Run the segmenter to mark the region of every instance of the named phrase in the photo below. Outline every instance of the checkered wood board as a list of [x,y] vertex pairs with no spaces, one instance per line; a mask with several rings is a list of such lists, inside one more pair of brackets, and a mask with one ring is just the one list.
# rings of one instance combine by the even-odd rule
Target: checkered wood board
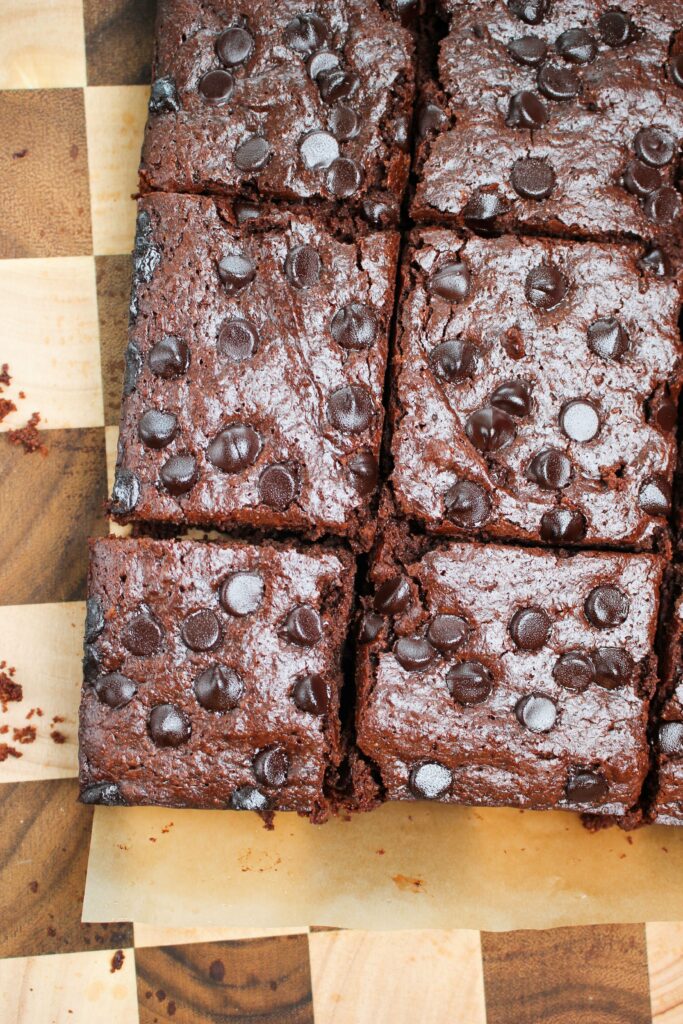
[[[3,0],[0,63],[0,362],[8,363],[12,381],[0,394],[18,407],[0,423],[0,661],[2,674],[22,686],[22,699],[0,704],[0,930],[0,1022],[8,1023],[177,1021],[182,1024],[225,1021],[367,1024],[533,1024],[683,1023],[683,924],[651,924],[495,934],[466,931],[366,932],[314,929],[269,932],[164,930],[137,923],[81,924],[81,911],[93,809],[77,805],[77,716],[86,567],[86,537],[109,531],[103,508],[112,473],[126,325],[137,163],[146,109],[153,12],[152,0]],[[21,427],[38,411],[46,456],[11,443],[9,431]]]

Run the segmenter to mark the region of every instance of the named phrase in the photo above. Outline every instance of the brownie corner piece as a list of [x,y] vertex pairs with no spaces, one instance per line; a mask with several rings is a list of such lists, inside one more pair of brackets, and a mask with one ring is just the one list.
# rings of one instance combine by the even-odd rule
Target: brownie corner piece
[[354,571],[350,554],[332,547],[287,548],[277,545],[224,544],[106,538],[92,543],[85,634],[84,678],[80,712],[80,799],[86,803],[256,810],[268,814],[276,810],[299,811],[319,822],[335,809],[334,780],[344,753],[340,727],[339,701],[342,682],[342,655],[350,619]]
[[358,641],[357,743],[379,774],[385,799],[432,799],[461,804],[567,809],[624,819],[637,803],[650,765],[647,732],[649,705],[656,683],[654,644],[663,561],[658,555],[579,553],[567,557],[537,549],[461,543],[429,544],[398,526],[388,544],[380,545],[371,570],[373,593],[368,599]]
[[368,548],[373,537],[373,506],[384,414],[382,400],[398,251],[398,233],[366,230],[358,219],[263,207],[255,217],[235,223],[235,209],[211,198],[157,194],[140,199],[128,348],[112,513],[121,521],[142,520],[227,528],[240,527],[295,530],[315,539],[327,533],[345,537],[357,547]]
[[415,229],[404,259],[390,405],[393,424],[391,488],[400,514],[437,533],[553,544],[665,549],[670,544],[669,517],[677,451],[675,430],[682,369],[678,320],[681,306],[680,281],[656,276],[641,264],[639,247],[536,238],[465,236],[443,227]]
[[153,81],[140,174],[143,190],[204,192],[295,201],[313,199],[366,207],[372,220],[378,204],[397,217],[409,171],[409,135],[414,87],[413,41],[399,16],[410,8],[399,0],[385,6],[376,0],[330,0],[312,5],[256,0],[248,9],[232,0],[217,5],[206,0],[182,4],[161,0],[158,10]]

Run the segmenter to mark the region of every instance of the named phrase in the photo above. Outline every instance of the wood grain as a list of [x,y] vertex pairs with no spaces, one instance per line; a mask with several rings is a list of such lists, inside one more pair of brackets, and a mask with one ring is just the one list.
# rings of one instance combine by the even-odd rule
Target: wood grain
[[0,209],[0,258],[15,258],[91,254],[92,248],[87,148],[83,89],[41,90],[0,91]]
[[142,949],[136,951],[140,1024],[150,1024],[169,1015],[171,1003],[175,1004],[173,1015],[184,1024],[211,1024],[248,1021],[256,1024],[314,1024],[313,1016],[307,935],[294,935],[240,942],[205,943]]
[[150,82],[155,10],[155,0],[83,0],[88,84],[97,86],[106,85],[145,84]]
[[511,933],[482,933],[482,945],[487,1016],[487,1024],[537,1024],[541,1021],[545,1024],[651,1024],[647,963],[644,926],[633,925],[571,928],[542,931],[522,931]]
[[25,604],[80,600],[84,599],[87,567],[87,537],[107,534],[104,504],[107,496],[104,428],[47,431],[42,434],[49,451],[44,458],[40,453],[26,454],[22,448],[10,444],[5,434],[0,436],[0,505],[4,527],[0,532],[0,604]]
[[665,922],[647,923],[646,932],[652,1017],[653,1024],[683,1024],[683,923]]
[[81,87],[85,85],[85,60],[81,0],[2,0],[2,31],[0,35],[0,89],[9,89]]
[[133,945],[132,925],[110,924],[81,924],[80,918],[86,871],[92,810],[77,803],[77,784],[74,779],[0,785],[0,788],[0,911],[0,957],[27,956],[92,949],[113,949]]
[[127,341],[128,314],[131,283],[131,259],[127,254],[96,257],[96,273],[102,384],[104,400],[104,425],[118,425],[124,364],[124,353]]

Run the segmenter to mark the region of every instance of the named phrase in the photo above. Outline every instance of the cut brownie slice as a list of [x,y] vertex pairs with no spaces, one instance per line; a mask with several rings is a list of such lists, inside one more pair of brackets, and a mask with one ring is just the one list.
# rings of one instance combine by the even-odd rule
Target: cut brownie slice
[[86,621],[84,677],[80,717],[80,800],[91,803],[301,811],[321,820],[329,809],[327,788],[341,759],[339,716],[342,647],[346,637],[352,597],[353,566],[350,557],[331,548],[285,549],[277,546],[223,545],[181,541],[103,539],[92,543]]
[[556,544],[618,545],[646,549],[668,536],[667,520],[676,456],[675,424],[681,373],[678,325],[680,298],[677,282],[652,276],[637,264],[637,248],[536,239],[461,237],[443,228],[416,231],[405,260],[399,319],[399,347],[393,379],[393,492],[400,512],[438,532],[541,541]]
[[441,44],[437,83],[426,88],[419,115],[418,184],[412,214],[418,219],[439,219],[454,223],[594,238],[641,237],[679,251],[683,237],[683,206],[678,186],[683,138],[683,35],[680,11],[667,0],[643,4],[626,0],[617,8],[602,0],[581,0],[575,3],[513,0],[443,0],[451,31]]
[[383,416],[382,395],[398,246],[396,233],[348,234],[353,224],[327,228],[304,214],[265,212],[240,227],[231,227],[228,210],[212,199],[158,194],[140,200],[131,321],[116,478],[112,510],[119,520],[150,520],[224,527],[240,526],[297,529],[315,536],[333,532],[366,547],[374,529],[369,511],[376,480]]
[[664,647],[662,663],[662,706],[658,711],[654,729],[653,741],[657,758],[657,775],[654,788],[655,792],[650,818],[657,823],[683,825],[683,595],[681,591],[682,578],[678,570],[676,588],[678,594],[669,619],[664,625]]
[[397,215],[409,170],[409,133],[414,86],[412,37],[396,17],[373,0],[335,0],[302,7],[292,0],[254,0],[248,7],[233,0],[184,2],[159,1],[150,112],[140,172],[142,188],[298,200],[312,198],[364,205],[371,220]]
[[663,562],[657,555],[581,553],[562,556],[533,549],[455,543],[435,547],[418,538],[406,539],[390,524],[371,571],[375,594],[369,600],[359,639],[357,743],[380,774],[386,799],[432,798],[454,803],[570,809],[623,817],[638,800],[649,765],[647,733],[648,707],[657,680],[653,647]]

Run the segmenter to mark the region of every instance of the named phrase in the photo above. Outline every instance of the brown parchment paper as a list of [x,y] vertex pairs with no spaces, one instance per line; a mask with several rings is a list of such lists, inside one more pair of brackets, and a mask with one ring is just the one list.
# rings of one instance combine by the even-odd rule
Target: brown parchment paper
[[484,930],[507,930],[585,924],[683,920],[683,829],[651,827],[627,835],[614,827],[592,835],[570,813],[464,808],[425,803],[389,804],[374,812],[316,827],[292,814],[277,814],[274,831],[266,831],[256,815],[234,812],[175,811],[155,808],[96,808],[83,911],[85,921],[125,920],[170,927],[282,927],[314,925],[362,929],[462,928]]

